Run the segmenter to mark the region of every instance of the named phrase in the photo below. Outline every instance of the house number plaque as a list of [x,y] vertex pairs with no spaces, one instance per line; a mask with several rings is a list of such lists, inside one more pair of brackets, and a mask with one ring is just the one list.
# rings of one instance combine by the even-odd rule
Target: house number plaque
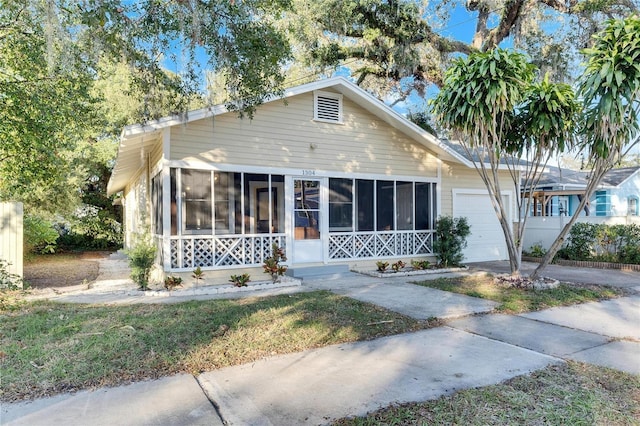
[[302,170],[302,175],[305,176],[314,176],[316,175],[316,171],[314,170]]

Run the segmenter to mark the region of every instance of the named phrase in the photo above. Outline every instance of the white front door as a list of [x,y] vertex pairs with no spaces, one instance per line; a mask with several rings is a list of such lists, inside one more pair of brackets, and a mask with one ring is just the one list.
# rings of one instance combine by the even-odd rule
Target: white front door
[[321,179],[310,179],[294,178],[294,187],[293,224],[294,229],[293,236],[293,262],[298,264],[302,263],[323,262],[323,247],[321,235],[321,227],[323,218],[322,191]]

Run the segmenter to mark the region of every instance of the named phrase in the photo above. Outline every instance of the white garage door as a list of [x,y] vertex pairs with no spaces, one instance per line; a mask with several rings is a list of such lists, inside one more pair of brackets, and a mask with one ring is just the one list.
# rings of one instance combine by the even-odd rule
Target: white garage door
[[[470,190],[458,189],[453,191],[453,217],[466,217],[471,228],[471,235],[467,238],[468,244],[464,251],[465,257],[464,262],[472,262],[509,259],[503,233],[488,194],[477,190]],[[503,194],[504,206],[509,206],[510,195]]]

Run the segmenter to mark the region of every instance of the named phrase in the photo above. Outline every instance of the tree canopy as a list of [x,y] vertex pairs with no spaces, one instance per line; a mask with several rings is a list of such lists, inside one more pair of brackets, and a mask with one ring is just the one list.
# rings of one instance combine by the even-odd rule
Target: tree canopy
[[[415,0],[361,0],[355,1],[327,0],[295,0],[294,5],[299,17],[292,33],[309,63],[324,66],[348,66],[361,84],[383,96],[404,99],[411,93],[424,94],[430,85],[443,86],[444,74],[456,57],[480,51],[484,52],[496,48],[506,41],[531,57],[543,75],[549,73],[553,81],[563,81],[572,77],[572,65],[578,62],[578,51],[589,44],[591,35],[600,30],[606,18],[626,17],[640,7],[637,0],[497,0],[481,0],[424,2]],[[460,21],[459,9],[465,9],[476,23],[470,40],[450,36],[473,23]]]
[[[285,73],[284,66],[290,55],[290,48],[284,33],[274,28],[273,21],[291,5],[289,0],[215,1],[180,2],[90,0],[85,2],[28,0],[2,0],[0,4],[0,187],[0,199],[15,199],[36,205],[47,203],[53,206],[60,191],[47,189],[64,187],[63,182],[77,174],[71,171],[74,154],[85,142],[119,134],[122,126],[135,121],[145,121],[173,113],[185,112],[192,105],[203,106],[204,68],[215,69],[224,76],[224,87],[214,88],[232,94],[227,99],[230,107],[251,114],[257,104],[281,88]],[[98,86],[116,74],[127,76],[120,81],[127,86],[107,93]],[[108,102],[118,102],[113,93],[127,94],[124,98],[129,104],[109,109]],[[60,200],[60,207],[71,204]]]

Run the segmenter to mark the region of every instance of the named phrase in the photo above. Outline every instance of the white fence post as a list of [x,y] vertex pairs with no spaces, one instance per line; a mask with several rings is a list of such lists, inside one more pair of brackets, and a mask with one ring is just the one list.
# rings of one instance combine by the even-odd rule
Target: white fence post
[[23,204],[19,202],[6,202],[0,204],[0,259],[9,262],[8,268],[8,272],[23,277]]

